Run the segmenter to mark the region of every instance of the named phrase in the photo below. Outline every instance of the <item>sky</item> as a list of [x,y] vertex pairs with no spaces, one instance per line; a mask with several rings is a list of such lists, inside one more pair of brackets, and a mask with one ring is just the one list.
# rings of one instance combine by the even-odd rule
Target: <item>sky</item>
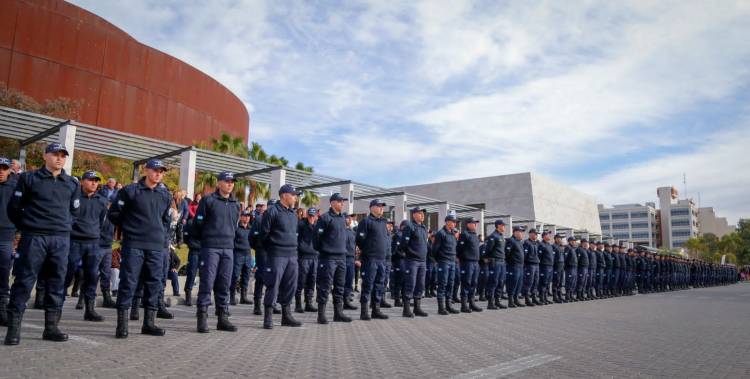
[[732,223],[750,215],[750,64],[750,2],[746,1],[446,1],[281,1],[73,0],[78,5],[110,21],[141,42],[175,56],[214,77],[240,97],[250,112],[250,140],[260,142],[267,151],[313,166],[320,173],[388,187],[531,171],[577,188],[607,205],[656,201],[656,187],[672,185],[704,206],[712,206]]

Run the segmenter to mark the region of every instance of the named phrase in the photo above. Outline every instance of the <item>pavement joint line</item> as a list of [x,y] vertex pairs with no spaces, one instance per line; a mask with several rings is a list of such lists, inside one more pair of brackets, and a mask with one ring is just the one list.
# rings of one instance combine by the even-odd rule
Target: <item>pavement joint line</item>
[[[93,346],[100,346],[103,344],[101,343],[84,337],[73,335],[68,335],[69,339],[70,340],[74,341],[79,342]],[[43,327],[38,325],[25,323],[21,326],[26,327],[33,329],[42,330],[45,328]]]
[[491,377],[493,378],[506,376],[539,366],[562,358],[561,356],[557,356],[546,354],[535,354],[523,357],[513,360],[461,374],[453,377],[454,379],[473,378],[480,378]]

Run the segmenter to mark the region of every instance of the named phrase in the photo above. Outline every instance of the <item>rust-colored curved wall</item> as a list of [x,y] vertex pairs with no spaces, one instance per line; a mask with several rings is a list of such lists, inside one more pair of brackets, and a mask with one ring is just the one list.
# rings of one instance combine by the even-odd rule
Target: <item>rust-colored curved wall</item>
[[0,80],[40,101],[58,97],[84,100],[79,121],[113,129],[185,144],[209,140],[224,131],[248,140],[249,116],[244,104],[229,90],[207,75],[178,59],[142,44],[107,21],[85,10],[61,0],[0,0]]

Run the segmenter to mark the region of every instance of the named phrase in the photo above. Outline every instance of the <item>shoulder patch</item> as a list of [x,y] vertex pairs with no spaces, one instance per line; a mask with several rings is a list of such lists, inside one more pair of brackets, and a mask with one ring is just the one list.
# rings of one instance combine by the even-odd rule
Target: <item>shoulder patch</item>
[[73,207],[77,209],[77,207],[78,209],[80,205],[80,201],[79,199],[75,199],[73,203]]
[[23,193],[22,191],[15,191],[14,194],[14,196],[19,197],[20,197],[24,194]]
[[119,206],[122,206],[126,203],[122,200],[118,200],[117,202]]

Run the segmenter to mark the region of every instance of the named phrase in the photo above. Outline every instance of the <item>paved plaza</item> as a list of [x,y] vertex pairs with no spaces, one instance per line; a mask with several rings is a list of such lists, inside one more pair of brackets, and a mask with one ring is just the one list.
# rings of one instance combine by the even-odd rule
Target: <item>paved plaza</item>
[[435,299],[425,299],[429,318],[403,319],[397,309],[386,309],[392,320],[358,322],[359,311],[348,311],[356,320],[350,324],[335,323],[325,326],[315,324],[315,314],[297,315],[305,324],[300,328],[280,327],[278,315],[274,331],[262,330],[262,317],[252,315],[252,306],[232,306],[233,322],[241,329],[236,333],[216,332],[213,310],[209,311],[211,332],[207,335],[195,333],[195,307],[171,306],[175,320],[157,320],[168,331],[165,338],[140,335],[140,322],[131,322],[131,336],[126,340],[114,339],[115,310],[99,309],[108,319],[102,323],[83,322],[82,311],[74,311],[75,299],[68,299],[60,326],[72,337],[66,344],[42,341],[43,312],[29,309],[25,314],[21,345],[14,347],[0,346],[0,377],[255,377],[270,378],[309,377],[323,378],[436,377],[648,377],[733,378],[750,377],[750,284],[708,288],[539,307],[446,316],[437,316]]

